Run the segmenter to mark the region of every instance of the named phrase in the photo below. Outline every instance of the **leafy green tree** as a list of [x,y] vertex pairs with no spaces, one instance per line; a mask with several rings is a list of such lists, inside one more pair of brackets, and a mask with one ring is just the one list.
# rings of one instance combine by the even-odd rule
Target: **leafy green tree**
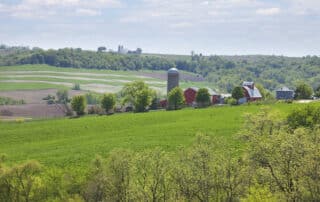
[[79,96],[74,96],[71,101],[71,105],[72,109],[76,112],[78,116],[83,115],[84,115],[86,107],[86,101],[85,96],[81,95],[77,95]]
[[211,102],[210,97],[210,95],[207,88],[200,88],[197,93],[196,96],[196,101],[199,107],[205,107],[210,106]]
[[147,107],[150,106],[152,99],[155,96],[155,92],[151,89],[149,88],[147,84],[142,81],[136,81],[129,83],[124,86],[121,93],[123,97],[123,104],[126,104],[133,105],[135,112],[142,112],[146,111]]
[[58,103],[65,104],[69,102],[68,94],[68,90],[64,89],[61,89],[57,91],[56,96],[57,94]]
[[300,127],[311,128],[311,129],[319,126],[320,122],[320,107],[312,106],[313,105],[309,106],[308,106],[301,108],[296,109],[291,112],[287,117],[287,122],[290,128],[292,129],[296,129]]
[[299,83],[296,87],[295,94],[295,99],[310,99],[312,95],[313,91],[310,85],[307,84],[303,82]]
[[168,97],[168,109],[173,110],[181,109],[185,101],[184,95],[182,89],[179,87],[175,87],[169,92]]
[[264,88],[262,84],[257,83],[256,85],[255,83],[256,88],[258,89],[261,94],[263,100],[269,101],[271,100],[275,100],[275,98],[273,94],[268,90]]
[[314,92],[315,96],[315,97],[320,98],[320,84],[315,90]]
[[116,96],[114,94],[110,93],[108,94],[103,95],[101,102],[101,105],[103,109],[106,109],[104,110],[108,113],[111,109],[113,109],[116,103]]
[[239,99],[240,99],[244,97],[244,93],[242,87],[240,86],[235,87],[232,91],[232,98],[236,99],[238,103]]

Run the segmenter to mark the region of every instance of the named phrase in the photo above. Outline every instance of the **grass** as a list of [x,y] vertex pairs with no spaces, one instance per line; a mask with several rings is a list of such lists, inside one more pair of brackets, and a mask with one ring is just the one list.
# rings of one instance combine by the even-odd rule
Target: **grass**
[[26,83],[15,83],[1,82],[1,79],[0,81],[0,91],[8,91],[21,90],[25,90],[42,89],[47,89],[52,88],[61,89],[66,88],[65,86],[61,85],[50,84],[44,83],[34,83],[30,82]]
[[[107,116],[88,116],[76,119],[67,119],[40,120],[20,123],[10,123],[0,122],[0,153],[8,154],[10,163],[15,163],[22,162],[29,159],[35,159],[48,166],[71,167],[78,166],[83,167],[87,167],[92,159],[98,154],[104,156],[108,155],[110,151],[116,148],[124,148],[136,151],[152,148],[159,147],[169,151],[177,150],[181,146],[188,146],[192,141],[196,134],[200,132],[214,137],[236,147],[241,148],[241,145],[235,137],[243,125],[243,118],[245,113],[257,113],[262,106],[253,105],[249,106],[229,107],[214,107],[206,109],[187,109],[179,111],[162,111],[136,114],[130,113]],[[273,110],[278,110],[284,115],[300,104],[278,104],[271,106]]]
[[[149,77],[141,77],[142,72],[151,72],[149,71],[122,71],[100,70],[55,67],[46,65],[22,65],[18,66],[0,67],[0,84],[2,84],[11,80],[22,80],[24,81],[20,84],[15,83],[12,87],[4,86],[6,87],[0,87],[0,90],[7,90],[42,89],[46,88],[45,85],[51,88],[64,86],[70,88],[67,84],[74,83],[85,84],[103,84],[112,86],[116,89],[121,89],[126,82],[143,79],[151,87],[155,88],[163,93],[166,91],[166,81],[160,79]],[[211,86],[208,82],[188,82],[180,81],[181,87],[186,88],[192,86],[202,87]],[[49,83],[51,82],[64,82],[60,85]],[[42,83],[36,86],[34,81],[41,81]],[[159,72],[165,73],[164,71],[154,71]],[[75,73],[85,73],[81,75]],[[96,89],[100,92],[102,89]],[[114,90],[109,89],[112,93]]]

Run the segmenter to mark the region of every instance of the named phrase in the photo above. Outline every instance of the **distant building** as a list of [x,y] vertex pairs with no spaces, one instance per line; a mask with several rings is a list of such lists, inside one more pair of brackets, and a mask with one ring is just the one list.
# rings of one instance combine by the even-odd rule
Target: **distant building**
[[179,73],[178,69],[174,68],[172,68],[168,70],[167,75],[167,93],[168,95],[170,91],[174,88],[179,86]]
[[[189,87],[191,88],[187,88],[184,92],[184,94],[185,100],[187,105],[191,106],[195,104],[196,104],[196,95],[199,89],[200,88],[194,87]],[[209,88],[207,88],[210,95],[211,104],[216,104],[220,103],[220,100],[221,96],[217,93],[211,89]]]
[[127,48],[126,50],[123,45],[119,45],[118,48],[118,53],[121,54],[127,54],[128,52]]
[[294,98],[294,91],[289,89],[290,88],[283,86],[285,87],[279,88],[281,89],[276,90],[276,99],[281,100],[290,100]]
[[262,96],[259,90],[255,87],[254,82],[250,82],[246,81],[244,83],[243,81],[242,87],[244,91],[244,98],[239,100],[240,103],[248,102],[257,101],[262,99]]

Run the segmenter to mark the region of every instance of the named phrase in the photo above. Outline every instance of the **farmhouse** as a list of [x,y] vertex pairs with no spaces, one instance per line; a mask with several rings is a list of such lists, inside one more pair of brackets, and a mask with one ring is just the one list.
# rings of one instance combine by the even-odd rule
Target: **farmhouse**
[[294,91],[289,89],[290,88],[283,86],[285,87],[279,88],[281,89],[276,90],[276,99],[281,100],[290,100],[294,98]]
[[259,90],[255,87],[254,82],[250,82],[247,81],[243,82],[242,87],[244,91],[244,95],[245,97],[240,101],[243,102],[248,102],[257,101],[262,99],[262,96]]
[[[189,87],[184,91],[184,95],[185,99],[187,105],[191,106],[196,103],[195,102],[196,95],[199,89],[200,88],[194,87]],[[211,89],[209,88],[207,88],[209,93],[211,97],[211,103],[214,104],[218,104],[220,101],[220,95]]]

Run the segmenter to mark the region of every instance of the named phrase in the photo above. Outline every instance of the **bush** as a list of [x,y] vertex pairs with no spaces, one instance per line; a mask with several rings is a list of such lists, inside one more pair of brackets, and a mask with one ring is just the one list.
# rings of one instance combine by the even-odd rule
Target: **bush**
[[80,85],[81,84],[78,83],[74,84],[74,85],[72,89],[73,90],[81,90]]
[[227,104],[232,105],[237,105],[238,103],[236,99],[232,98],[228,98],[226,101]]
[[185,102],[184,95],[182,89],[178,87],[175,87],[169,92],[168,97],[168,109],[171,110],[176,110],[181,109],[183,105]]
[[210,106],[211,102],[210,97],[210,95],[207,88],[200,88],[197,93],[196,96],[196,101],[199,107],[205,107]]
[[86,100],[84,96],[80,95],[76,96],[75,95],[72,99],[71,103],[72,109],[76,112],[78,116],[83,115],[84,115],[86,107]]
[[114,94],[111,93],[103,95],[103,97],[101,101],[101,105],[103,109],[104,109],[106,113],[110,113],[108,112],[113,109],[116,103],[116,98]]
[[96,114],[100,115],[104,114],[104,109],[102,108],[98,105],[94,105],[89,107],[88,108],[88,114]]

